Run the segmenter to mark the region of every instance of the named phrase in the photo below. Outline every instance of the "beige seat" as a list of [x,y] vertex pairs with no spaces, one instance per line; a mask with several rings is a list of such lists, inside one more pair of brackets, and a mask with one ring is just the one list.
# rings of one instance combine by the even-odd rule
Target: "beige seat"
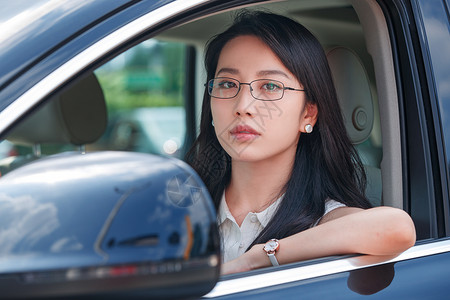
[[56,95],[44,105],[13,129],[6,139],[17,145],[29,146],[34,148],[33,154],[27,156],[11,157],[4,159],[0,161],[0,170],[2,175],[20,166],[36,159],[40,157],[40,145],[45,144],[64,144],[81,147],[86,144],[96,141],[103,133],[106,127],[107,121],[107,111],[102,90],[96,77],[91,73],[66,90]]
[[348,134],[351,140],[355,146],[360,156],[366,171],[368,182],[366,190],[366,195],[374,207],[382,204],[382,187],[380,163],[382,156],[381,149],[372,145],[368,139],[372,131],[374,120],[374,111],[373,102],[369,79],[366,71],[361,61],[355,52],[345,47],[333,47],[326,51],[333,78]]

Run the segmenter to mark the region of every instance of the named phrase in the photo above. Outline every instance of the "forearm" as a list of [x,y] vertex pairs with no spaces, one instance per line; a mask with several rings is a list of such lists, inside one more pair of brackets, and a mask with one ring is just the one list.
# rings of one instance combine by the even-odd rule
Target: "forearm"
[[[415,241],[415,233],[414,226],[409,216],[401,210],[385,207],[381,207],[361,211],[343,216],[286,238],[280,240],[280,248],[276,255],[278,262],[282,264],[333,255],[356,253],[379,255],[390,255],[399,253],[411,247]],[[251,269],[270,266],[270,261],[262,249],[263,245],[256,245],[243,256]]]

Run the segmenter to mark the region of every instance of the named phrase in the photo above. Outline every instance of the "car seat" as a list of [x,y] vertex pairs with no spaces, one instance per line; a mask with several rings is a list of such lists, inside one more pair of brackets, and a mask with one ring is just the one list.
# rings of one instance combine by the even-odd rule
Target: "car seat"
[[366,71],[363,64],[357,54],[353,51],[344,47],[339,46],[328,49],[326,52],[341,109],[348,135],[355,146],[363,163],[367,177],[367,181],[366,196],[374,206],[378,206],[382,204],[382,191],[381,170],[380,166],[382,155],[381,149],[372,145],[369,139],[372,132],[374,121],[374,112],[373,99],[370,87],[370,82]]
[[13,129],[6,139],[16,145],[28,146],[33,147],[33,154],[24,156],[10,157],[0,160],[0,171],[2,175],[12,170],[41,157],[40,145],[45,144],[65,144],[80,147],[80,151],[84,153],[84,145],[94,142],[102,135],[105,130],[107,123],[107,112],[103,92],[99,83],[95,75],[91,73],[77,82],[69,88],[55,95],[40,108],[25,119]]

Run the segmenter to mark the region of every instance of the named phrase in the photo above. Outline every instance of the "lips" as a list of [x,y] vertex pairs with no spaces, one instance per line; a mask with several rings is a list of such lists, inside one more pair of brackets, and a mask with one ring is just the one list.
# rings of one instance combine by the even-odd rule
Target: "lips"
[[231,135],[236,139],[241,141],[245,141],[254,139],[261,135],[261,134],[250,126],[246,125],[236,125],[230,132]]

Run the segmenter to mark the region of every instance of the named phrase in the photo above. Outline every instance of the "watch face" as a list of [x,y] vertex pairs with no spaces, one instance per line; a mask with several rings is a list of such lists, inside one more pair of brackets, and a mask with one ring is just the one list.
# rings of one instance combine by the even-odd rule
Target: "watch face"
[[269,251],[275,251],[278,247],[279,243],[275,240],[271,240],[265,244],[264,250]]

